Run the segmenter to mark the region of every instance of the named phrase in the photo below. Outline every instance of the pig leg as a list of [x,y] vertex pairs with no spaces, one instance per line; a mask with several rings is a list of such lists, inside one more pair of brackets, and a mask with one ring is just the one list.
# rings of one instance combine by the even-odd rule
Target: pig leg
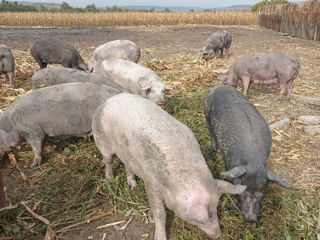
[[13,80],[14,75],[13,72],[8,72],[10,73],[7,73],[9,78],[10,83],[10,87],[12,88],[16,88],[15,87]]
[[250,83],[250,78],[249,76],[246,76],[242,77],[242,79],[244,88],[244,92],[243,95],[246,96],[247,96],[248,91]]
[[109,146],[109,148],[111,144],[98,134],[94,134],[94,138],[95,142],[96,145],[103,157],[102,166],[104,165],[105,167],[105,179],[110,180],[114,179],[113,178],[113,175],[112,164],[114,153],[109,150],[106,146]]
[[42,152],[44,147],[45,141],[45,136],[41,136],[43,137],[38,137],[31,139],[26,139],[26,140],[31,146],[33,150],[34,154],[34,158],[32,164],[31,163],[30,167],[34,167],[40,165],[42,160]]
[[226,53],[225,58],[227,59],[229,56],[229,49],[228,48],[224,49],[226,50]]
[[221,53],[221,57],[223,57],[223,50],[224,52],[223,47],[221,50],[220,48]]
[[129,185],[130,185],[132,189],[136,187],[137,186],[137,182],[136,182],[134,173],[131,170],[126,164],[125,167],[127,177],[127,181]]
[[[3,82],[6,83],[8,81],[8,77],[6,73],[4,73],[4,78]],[[1,74],[0,73],[0,75],[1,75]]]
[[280,92],[277,98],[275,99],[276,101],[281,100],[284,93],[287,88],[287,84],[286,80],[281,80],[283,79],[278,78],[279,80]]
[[286,99],[289,99],[293,88],[293,80],[289,80],[291,81],[287,82],[287,94]]
[[155,224],[155,240],[167,240],[166,233],[165,225],[166,223],[166,213],[163,202],[159,196],[160,194],[158,191],[145,182],[145,187],[148,199],[153,216]]

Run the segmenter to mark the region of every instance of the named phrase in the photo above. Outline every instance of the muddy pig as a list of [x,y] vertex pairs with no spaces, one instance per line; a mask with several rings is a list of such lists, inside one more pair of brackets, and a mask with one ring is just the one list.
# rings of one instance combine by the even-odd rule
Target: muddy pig
[[225,48],[226,52],[225,58],[228,58],[229,54],[229,49],[231,45],[232,39],[232,38],[229,32],[225,30],[221,30],[214,33],[207,39],[205,43],[203,48],[201,49],[202,59],[209,60],[212,56],[215,58],[220,49],[221,52],[221,56],[223,56],[223,52]]
[[107,73],[112,79],[114,81],[120,85],[130,93],[136,94],[144,97],[154,102],[160,106],[165,106],[165,91],[168,90],[174,91],[172,88],[164,84],[162,80],[155,72],[150,69],[130,61],[121,59],[107,59],[98,64],[94,70],[94,72]]
[[10,48],[5,45],[0,45],[0,75],[3,74],[4,74],[4,82],[7,82],[9,78],[10,86],[11,88],[15,88],[14,81],[13,81],[15,65],[14,58],[10,49]]
[[204,105],[206,121],[212,140],[212,145],[215,151],[219,147],[224,159],[226,171],[221,173],[221,176],[225,177],[235,184],[242,184],[247,186],[246,191],[239,195],[240,205],[244,220],[250,222],[256,222],[259,214],[261,206],[261,202],[266,194],[268,182],[270,181],[276,183],[285,188],[290,189],[297,189],[283,180],[281,177],[271,170],[267,169],[266,164],[270,153],[271,145],[271,136],[269,126],[252,103],[249,102],[246,97],[234,88],[226,85],[218,86],[211,89],[206,96]]
[[31,146],[35,155],[31,167],[40,165],[42,158],[42,152],[46,137],[59,136],[84,136],[91,133],[91,128],[92,116],[96,107],[103,103],[106,99],[121,92],[116,88],[105,85],[90,83],[70,83],[38,89],[30,92],[22,96],[7,108],[0,116],[0,153],[10,151],[12,147],[16,147],[24,141],[27,141]]
[[31,84],[33,89],[40,87],[57,85],[66,83],[77,82],[89,82],[108,85],[125,91],[119,84],[115,83],[107,73],[91,73],[75,69],[66,68],[60,67],[51,67],[47,68],[37,71],[35,71],[33,75],[31,80]]
[[55,64],[60,64],[67,68],[72,68],[86,71],[87,67],[84,63],[82,58],[76,49],[68,43],[64,41],[54,38],[47,38],[41,39],[36,41],[31,45],[30,50],[31,53],[39,65],[41,69],[46,68],[48,64],[57,63]]
[[114,40],[101,45],[96,48],[88,62],[88,68],[90,72],[93,71],[94,68],[97,63],[107,59],[114,58],[116,58],[128,60],[137,63],[140,57],[140,49],[134,42],[127,40]]
[[241,59],[237,62],[227,71],[225,75],[220,76],[219,79],[230,85],[237,87],[238,81],[242,81],[244,86],[244,94],[246,97],[251,82],[262,85],[280,84],[280,91],[279,96],[275,99],[277,100],[281,99],[283,94],[287,89],[287,94],[286,98],[289,99],[293,88],[293,82],[298,75],[300,69],[300,65],[298,60],[288,55],[281,53],[267,53],[253,56],[249,56]]
[[166,240],[165,222],[166,218],[165,205],[177,215],[186,221],[199,227],[210,237],[219,237],[221,233],[217,215],[217,207],[219,199],[222,193],[240,194],[245,190],[245,186],[231,184],[225,181],[214,179],[201,153],[199,144],[191,130],[154,103],[140,96],[123,93],[109,99],[97,109],[93,117],[92,130],[96,145],[102,154],[105,167],[105,177],[109,180],[113,178],[112,163],[113,155],[117,155],[124,164],[127,176],[128,184],[132,187],[137,186],[135,175],[141,178],[144,182],[149,202],[155,222],[155,240]]

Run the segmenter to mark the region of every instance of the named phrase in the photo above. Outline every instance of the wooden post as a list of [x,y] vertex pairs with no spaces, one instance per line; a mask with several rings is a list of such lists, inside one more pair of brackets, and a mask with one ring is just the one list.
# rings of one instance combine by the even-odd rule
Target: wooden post
[[0,208],[3,208],[5,205],[5,200],[4,189],[3,176],[1,170],[0,172]]

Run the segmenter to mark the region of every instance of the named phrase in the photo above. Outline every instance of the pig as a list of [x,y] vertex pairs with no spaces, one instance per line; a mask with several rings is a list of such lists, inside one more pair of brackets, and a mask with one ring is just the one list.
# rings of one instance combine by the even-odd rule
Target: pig
[[215,58],[219,50],[221,51],[221,56],[223,56],[223,52],[225,48],[226,52],[225,58],[229,58],[229,49],[231,45],[232,39],[231,35],[228,31],[224,30],[220,30],[212,34],[206,41],[203,48],[201,49],[202,59],[204,59],[207,61],[213,56]]
[[214,150],[220,149],[224,160],[226,171],[222,172],[220,175],[226,178],[235,184],[247,185],[246,191],[239,195],[240,206],[244,221],[253,222],[257,221],[261,206],[261,202],[266,194],[268,182],[273,182],[287,189],[296,190],[296,187],[290,185],[274,172],[266,167],[271,148],[271,136],[269,126],[252,103],[249,102],[247,98],[234,88],[227,85],[220,85],[212,88],[205,97],[204,106],[205,115],[207,126],[211,135],[212,145]]
[[139,95],[148,99],[163,107],[165,104],[165,91],[168,90],[174,91],[172,88],[164,84],[162,80],[155,72],[148,68],[142,66],[130,61],[122,59],[108,59],[99,63],[94,70],[94,72],[106,73],[117,83],[130,93]]
[[4,82],[7,82],[9,78],[10,86],[11,88],[15,88],[14,82],[13,79],[14,75],[15,63],[14,58],[11,51],[9,47],[5,45],[0,45],[0,75],[3,74],[4,74]]
[[72,68],[86,71],[88,69],[84,62],[82,58],[76,49],[68,43],[64,41],[54,38],[47,38],[41,39],[36,41],[31,45],[30,50],[31,53],[39,65],[41,69],[46,68],[48,64],[57,63],[55,64],[60,64],[67,68]]
[[37,71],[35,71],[32,77],[31,82],[32,88],[34,89],[45,86],[50,86],[74,82],[90,82],[98,84],[105,84],[125,91],[119,84],[115,83],[107,73],[93,73],[85,72],[80,70],[60,67],[51,67],[47,68]]
[[288,55],[281,53],[266,53],[264,54],[249,56],[241,59],[237,62],[233,64],[231,68],[227,71],[225,75],[220,76],[219,79],[232,86],[237,87],[238,81],[242,81],[244,86],[244,94],[246,97],[251,82],[258,84],[263,85],[279,84],[280,88],[280,92],[276,100],[280,100],[287,89],[287,94],[286,99],[289,99],[293,88],[293,82],[298,75],[300,68],[300,64],[298,60]]
[[91,57],[88,62],[88,68],[90,72],[93,71],[94,68],[97,63],[107,59],[114,58],[116,58],[128,60],[137,63],[140,57],[140,49],[134,42],[127,40],[113,40],[115,41],[110,41],[97,47],[94,51]]
[[186,221],[199,227],[210,237],[216,238],[221,235],[217,214],[217,207],[219,199],[222,193],[240,194],[245,190],[245,186],[239,185],[234,185],[222,180],[215,180],[201,152],[200,147],[192,131],[186,126],[178,121],[157,105],[143,97],[127,93],[122,93],[109,99],[103,104],[97,108],[92,121],[92,131],[95,142],[102,155],[105,166],[105,178],[110,181],[113,177],[112,164],[112,157],[116,154],[124,164],[127,176],[128,184],[133,188],[137,185],[135,175],[144,181],[146,191],[155,222],[155,240],[167,240],[165,228],[166,214],[164,204],[177,215]]
[[94,110],[108,98],[122,92],[119,89],[105,85],[90,83],[70,83],[38,89],[30,92],[22,96],[7,108],[0,116],[0,153],[6,152],[26,141],[30,144],[35,155],[31,167],[34,167],[41,164],[42,158],[42,152],[46,138],[56,136],[83,136],[91,134],[91,123]]

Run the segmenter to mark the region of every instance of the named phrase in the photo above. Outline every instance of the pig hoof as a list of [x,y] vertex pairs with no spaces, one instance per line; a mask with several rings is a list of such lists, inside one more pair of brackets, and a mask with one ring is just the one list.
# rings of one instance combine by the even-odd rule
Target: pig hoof
[[134,180],[130,180],[132,181],[128,181],[128,183],[132,190],[133,189],[136,187],[137,187],[137,182]]
[[10,89],[11,88],[15,89],[16,88],[15,85],[10,85]]
[[39,164],[35,161],[33,161],[31,165],[30,163],[30,167],[32,168],[38,166],[39,165],[41,164]]

